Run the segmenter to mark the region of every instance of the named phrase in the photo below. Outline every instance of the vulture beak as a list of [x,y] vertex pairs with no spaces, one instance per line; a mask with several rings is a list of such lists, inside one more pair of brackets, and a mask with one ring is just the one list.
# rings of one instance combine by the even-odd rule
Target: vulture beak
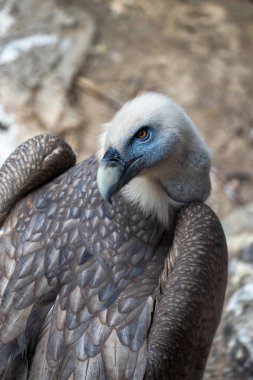
[[102,197],[110,203],[112,203],[111,200],[112,196],[117,192],[137,174],[138,172],[136,163],[141,156],[135,158],[128,161],[124,160],[116,149],[110,146],[106,152],[101,162],[97,172],[97,183],[99,191]]

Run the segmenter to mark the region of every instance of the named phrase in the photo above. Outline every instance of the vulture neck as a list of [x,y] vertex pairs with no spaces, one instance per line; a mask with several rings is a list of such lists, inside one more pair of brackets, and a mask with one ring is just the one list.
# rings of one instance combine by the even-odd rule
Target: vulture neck
[[156,217],[162,224],[166,228],[170,228],[173,224],[176,210],[184,204],[175,201],[169,197],[165,190],[164,186],[157,180],[151,177],[147,176],[139,176],[130,181],[121,191],[125,199],[135,205],[137,205],[144,214],[145,215],[152,215]]

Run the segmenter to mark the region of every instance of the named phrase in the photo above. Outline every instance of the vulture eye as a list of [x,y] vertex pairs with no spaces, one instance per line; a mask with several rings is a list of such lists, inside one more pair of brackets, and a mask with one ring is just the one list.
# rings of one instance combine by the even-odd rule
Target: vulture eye
[[150,134],[149,129],[146,127],[142,127],[135,135],[136,138],[140,140],[147,140],[149,138]]

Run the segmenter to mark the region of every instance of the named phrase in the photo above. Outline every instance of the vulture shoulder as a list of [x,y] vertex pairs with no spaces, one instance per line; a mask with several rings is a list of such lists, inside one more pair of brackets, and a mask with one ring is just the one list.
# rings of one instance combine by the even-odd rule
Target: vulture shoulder
[[75,155],[69,145],[62,138],[49,134],[44,134],[33,137],[18,147],[9,157],[0,169],[0,227],[1,225],[15,203],[29,192],[51,180],[61,174],[75,164]]
[[182,208],[178,213],[174,231],[168,230],[151,215],[145,216],[134,206],[125,201],[121,194],[115,194],[112,206],[102,198],[97,187],[96,176],[99,164],[95,156],[73,167],[75,159],[71,149],[62,141],[48,135],[30,140],[18,149],[4,164],[0,173],[1,218],[3,226],[0,238],[0,379],[44,379],[74,380],[131,379],[178,379],[201,380],[214,334],[220,319],[226,285],[227,257],[225,238],[220,224],[214,213],[203,203],[191,204]]
[[156,299],[155,309],[149,335],[148,356],[146,379],[175,379],[198,380],[203,378],[206,363],[215,333],[221,317],[227,281],[227,263],[228,259],[226,241],[222,227],[215,213],[206,205],[202,203],[186,205],[180,211],[177,217],[172,248],[165,261],[165,266],[160,279],[160,292]]

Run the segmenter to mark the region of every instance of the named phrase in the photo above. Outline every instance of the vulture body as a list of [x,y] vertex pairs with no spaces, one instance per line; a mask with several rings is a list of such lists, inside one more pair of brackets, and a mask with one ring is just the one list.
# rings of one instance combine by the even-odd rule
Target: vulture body
[[226,286],[227,266],[226,244],[221,225],[212,210],[203,203],[210,191],[209,172],[210,163],[208,151],[188,116],[167,97],[153,93],[143,95],[126,104],[106,127],[99,154],[75,166],[75,157],[70,147],[62,140],[51,135],[37,136],[19,147],[9,158],[0,170],[0,268],[0,379],[68,380],[179,379],[195,380],[202,379],[211,344],[220,319]]

